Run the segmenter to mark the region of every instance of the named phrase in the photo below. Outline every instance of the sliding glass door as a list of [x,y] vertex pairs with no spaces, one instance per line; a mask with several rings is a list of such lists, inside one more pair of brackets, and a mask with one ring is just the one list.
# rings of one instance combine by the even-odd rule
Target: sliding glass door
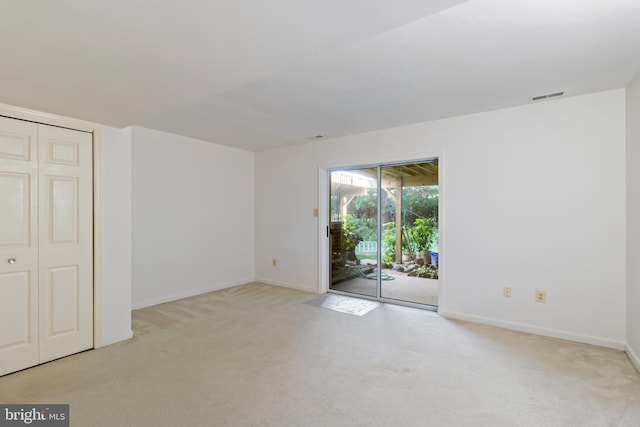
[[438,160],[338,170],[330,172],[330,265],[331,290],[356,294],[382,300],[416,304],[434,307],[438,306],[438,266],[439,262],[438,239],[439,235],[438,222],[439,189],[438,182]]
[[373,297],[378,297],[378,290],[376,268],[378,260],[378,196],[378,167],[333,171],[330,175],[330,280],[330,289]]
[[430,162],[395,165],[381,167],[382,205],[382,272],[388,271],[394,280],[382,280],[380,294],[382,298],[434,306],[438,305],[437,243],[438,231],[438,160]]

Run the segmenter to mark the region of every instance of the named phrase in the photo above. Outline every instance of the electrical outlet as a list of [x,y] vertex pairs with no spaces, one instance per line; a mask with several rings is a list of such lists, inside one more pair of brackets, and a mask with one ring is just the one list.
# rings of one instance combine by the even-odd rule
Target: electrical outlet
[[273,258],[275,259],[272,259],[272,266],[275,267],[277,266],[277,259]]
[[318,208],[314,208],[313,211],[313,215],[314,217],[318,217],[319,215],[319,213]]
[[546,291],[540,290],[536,290],[535,295],[535,301],[541,303],[546,303]]
[[504,287],[503,290],[503,296],[506,298],[510,298],[511,296],[511,287]]

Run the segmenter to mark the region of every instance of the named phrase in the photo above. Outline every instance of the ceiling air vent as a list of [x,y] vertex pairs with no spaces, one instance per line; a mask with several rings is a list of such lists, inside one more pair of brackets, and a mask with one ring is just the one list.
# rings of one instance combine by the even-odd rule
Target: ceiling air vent
[[555,98],[564,95],[565,91],[561,91],[553,93],[552,93],[535,96],[532,97],[531,100],[533,102],[549,99]]

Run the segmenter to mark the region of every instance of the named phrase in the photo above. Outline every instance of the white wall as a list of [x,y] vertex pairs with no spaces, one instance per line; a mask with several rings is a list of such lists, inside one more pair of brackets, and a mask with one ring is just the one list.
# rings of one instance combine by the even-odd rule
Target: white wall
[[627,151],[626,155],[627,167],[627,281],[627,353],[640,371],[640,309],[640,261],[640,166],[640,117],[640,75],[639,73],[627,89]]
[[[428,157],[441,152],[443,213],[441,231],[442,314],[623,349],[625,338],[625,93],[622,89],[385,130],[256,153],[256,280],[318,291],[318,220],[312,216],[312,209],[318,206],[318,167],[322,167]],[[535,289],[547,290],[547,304],[534,303]],[[512,286],[512,299],[502,297],[502,286]],[[271,267],[271,258],[278,258],[278,267]]]
[[131,149],[131,128],[120,130],[103,126],[101,142],[102,153],[101,172],[102,193],[103,261],[102,306],[102,346],[132,337],[131,322],[131,244]]
[[254,153],[140,127],[132,127],[133,151],[132,157],[133,167],[132,183],[133,193],[133,307],[138,308],[252,281],[254,277]]

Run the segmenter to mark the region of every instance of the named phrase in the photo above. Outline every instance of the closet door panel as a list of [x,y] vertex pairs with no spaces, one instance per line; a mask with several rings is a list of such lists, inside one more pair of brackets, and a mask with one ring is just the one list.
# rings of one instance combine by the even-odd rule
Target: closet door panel
[[39,181],[41,186],[39,231],[40,241],[40,363],[88,349],[93,347],[93,280],[92,135],[84,132],[39,125],[39,144],[40,166]]
[[38,161],[37,138],[37,124],[0,117],[0,376],[5,374],[38,364],[38,231],[37,217],[38,190],[37,167]]

